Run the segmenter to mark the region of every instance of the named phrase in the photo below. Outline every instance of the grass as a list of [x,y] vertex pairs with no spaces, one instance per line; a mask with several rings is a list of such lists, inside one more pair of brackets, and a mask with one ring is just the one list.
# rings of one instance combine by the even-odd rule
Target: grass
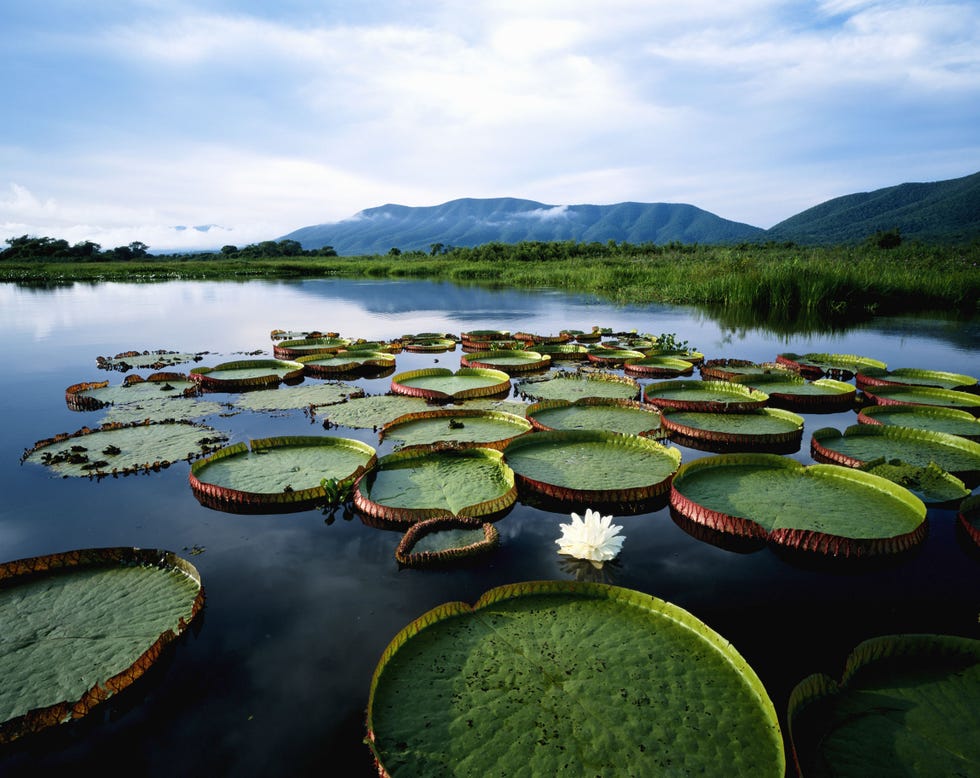
[[158,258],[147,257],[131,262],[0,262],[0,281],[45,285],[79,281],[115,280],[149,282],[177,279],[226,280],[254,278],[319,278],[332,276],[383,279],[429,279],[484,286],[526,289],[545,288],[592,295],[616,304],[670,303],[696,305],[740,314],[766,322],[808,322],[828,324],[878,314],[939,311],[970,317],[980,314],[980,245],[957,247],[906,245],[888,251],[873,247],[699,246],[645,247],[633,250],[595,244],[594,256],[583,256],[580,246],[575,256],[527,256],[511,246],[489,258],[478,249],[454,249],[436,256],[414,253],[398,256],[225,258],[220,255]]

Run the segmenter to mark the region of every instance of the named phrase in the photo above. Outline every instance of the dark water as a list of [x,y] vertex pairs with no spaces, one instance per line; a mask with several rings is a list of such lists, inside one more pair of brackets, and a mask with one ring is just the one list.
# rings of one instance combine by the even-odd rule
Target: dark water
[[[247,517],[213,511],[198,504],[187,485],[188,464],[181,462],[162,472],[99,482],[56,478],[41,466],[20,463],[21,452],[38,440],[101,422],[102,412],[71,412],[64,402],[64,388],[78,382],[123,378],[96,368],[96,357],[132,350],[210,351],[201,364],[212,365],[261,349],[271,356],[271,330],[335,330],[345,336],[384,340],[408,333],[500,329],[550,334],[566,328],[676,333],[710,357],[771,361],[782,351],[851,353],[880,359],[892,367],[917,367],[980,375],[980,323],[916,317],[881,319],[829,335],[785,336],[758,329],[726,327],[690,309],[665,306],[619,308],[555,293],[491,292],[442,284],[309,281],[76,285],[42,291],[0,284],[0,315],[5,345],[0,387],[3,421],[0,466],[0,557],[4,561],[78,548],[125,545],[169,549],[189,558],[201,573],[207,597],[205,613],[194,629],[148,676],[84,720],[0,752],[1,775],[53,774],[58,769],[134,775],[372,775],[371,761],[362,740],[371,673],[387,643],[401,628],[430,608],[449,600],[473,601],[492,586],[528,580],[573,578],[556,552],[555,540],[568,516],[520,504],[498,524],[502,547],[482,565],[442,572],[399,570],[393,555],[401,534],[366,527],[359,519],[327,521],[320,511]],[[881,633],[934,632],[978,636],[980,560],[956,532],[953,510],[929,510],[929,537],[915,554],[883,565],[828,569],[779,555],[768,548],[734,551],[700,540],[680,527],[666,510],[617,518],[627,536],[617,565],[605,568],[603,580],[651,594],[684,607],[732,642],[757,672],[782,717],[793,685],[812,672],[839,677],[845,656],[858,641]],[[235,440],[274,435],[323,433],[302,411],[205,419]],[[398,355],[398,370],[459,366],[459,353]],[[809,433],[818,427],[854,424],[851,412],[807,417],[803,448],[792,457],[809,463]],[[378,445],[372,431],[341,429],[332,432]],[[390,379],[362,382],[370,393],[386,392]],[[707,454],[682,447],[684,462]]]

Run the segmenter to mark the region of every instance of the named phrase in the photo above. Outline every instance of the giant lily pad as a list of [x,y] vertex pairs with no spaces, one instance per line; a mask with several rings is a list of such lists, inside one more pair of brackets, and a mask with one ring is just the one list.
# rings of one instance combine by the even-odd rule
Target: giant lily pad
[[977,388],[977,378],[970,376],[951,372],[910,368],[901,368],[890,371],[867,369],[856,374],[856,383],[858,388],[892,385],[912,385],[956,390],[973,391]]
[[645,356],[639,359],[629,359],[625,361],[623,366],[626,373],[631,375],[662,378],[692,375],[694,368],[694,363],[677,357],[653,355],[655,356]]
[[136,374],[130,375],[118,386],[110,386],[108,381],[79,383],[68,387],[65,392],[66,403],[72,410],[95,410],[111,405],[121,405],[166,397],[187,397],[195,395],[199,392],[199,386],[185,375],[177,373],[154,373],[145,379]]
[[980,495],[968,497],[961,502],[958,513],[958,521],[968,537],[980,548]]
[[779,375],[774,372],[761,375],[748,375],[738,380],[742,384],[766,393],[769,397],[769,405],[793,411],[817,413],[829,413],[850,410],[853,406],[856,394],[855,386],[839,380],[824,378],[808,381],[797,375]]
[[396,358],[391,353],[376,351],[365,351],[345,350],[336,353],[328,354],[316,354],[297,357],[296,361],[303,365],[305,373],[312,376],[327,378],[357,372],[377,372],[395,368]]
[[436,401],[451,401],[471,398],[495,396],[510,391],[510,379],[507,373],[499,370],[483,368],[462,368],[455,372],[445,368],[429,368],[401,373],[391,377],[391,390],[396,393]]
[[516,500],[517,492],[512,471],[504,462],[500,451],[486,448],[444,448],[417,445],[380,458],[375,466],[358,480],[354,493],[354,504],[368,519],[384,524],[402,525],[440,516],[458,516],[487,519],[501,516],[512,507]]
[[335,353],[348,347],[350,340],[337,337],[320,337],[318,338],[306,338],[281,341],[275,344],[273,353],[277,359],[288,360],[293,360],[301,356],[307,356],[315,354],[324,354]]
[[547,369],[551,362],[551,357],[535,351],[525,350],[496,349],[489,351],[482,351],[465,354],[461,357],[460,363],[462,367],[475,368],[486,368],[500,370],[509,374],[521,373]]
[[367,713],[367,740],[384,775],[618,775],[703,774],[781,777],[785,770],[784,748],[775,709],[757,675],[729,642],[683,609],[643,593],[604,584],[550,581],[514,584],[487,591],[473,607],[461,602],[446,603],[417,618],[394,637],[379,661],[372,680]]
[[857,424],[849,426],[843,433],[834,428],[824,428],[814,431],[811,442],[811,450],[815,459],[851,467],[859,467],[871,460],[884,459],[900,459],[906,463],[923,467],[932,463],[968,482],[975,481],[980,474],[980,443],[944,433],[890,426]]
[[54,725],[86,716],[97,704],[132,684],[159,658],[167,646],[186,630],[203,606],[203,590],[198,572],[191,564],[167,551],[130,548],[80,550],[0,564],[0,622],[3,626],[0,655],[0,743],[6,743]]
[[163,350],[147,351],[131,351],[120,353],[112,357],[99,356],[96,361],[98,368],[123,372],[136,368],[146,368],[154,370],[161,370],[165,367],[200,360],[200,355],[191,353]]
[[515,390],[520,394],[538,400],[550,399],[571,401],[585,397],[593,397],[616,398],[634,400],[639,396],[640,386],[634,379],[609,373],[573,373],[559,370],[556,374],[542,379],[528,379],[517,384]]
[[670,408],[665,408],[662,413],[663,425],[672,438],[686,445],[693,442],[697,448],[728,450],[777,450],[781,452],[797,451],[801,443],[804,421],[803,417],[786,410],[773,408],[763,408],[742,413],[709,413]]
[[573,402],[566,400],[542,400],[527,407],[527,417],[538,430],[581,430],[590,429],[653,437],[663,437],[660,412],[648,405],[632,400],[586,397]]
[[395,557],[399,564],[406,567],[427,568],[455,563],[492,551],[499,543],[499,533],[492,523],[455,516],[426,519],[411,525],[406,531],[395,552]]
[[563,343],[561,344],[537,344],[534,349],[539,353],[550,356],[552,362],[561,360],[572,361],[580,361],[587,358],[588,349],[583,345],[571,343]]
[[330,406],[327,412],[328,422],[334,425],[368,429],[377,428],[405,414],[421,412],[429,407],[423,399],[414,397],[394,395],[374,395],[351,399],[341,404]]
[[405,351],[428,353],[438,353],[455,350],[456,341],[450,338],[434,336],[435,337],[418,337],[403,340],[402,344]]
[[102,420],[102,424],[132,424],[147,421],[155,422],[168,421],[190,421],[221,413],[225,410],[226,406],[218,402],[202,400],[195,397],[152,397],[142,400],[113,406],[107,410]]
[[890,425],[942,432],[980,441],[980,419],[966,411],[948,408],[919,405],[888,404],[866,406],[858,414],[857,419],[859,423],[879,425]]
[[788,457],[771,454],[728,454],[699,459],[683,465],[672,480],[670,506],[684,518],[734,537],[763,539],[779,546],[837,556],[860,557],[902,552],[922,542],[927,532],[925,504],[907,490],[883,478],[836,465],[804,465]]
[[343,383],[323,383],[287,388],[289,389],[256,390],[244,393],[233,401],[237,408],[255,411],[271,411],[316,408],[342,403],[351,398],[362,397],[363,391],[360,387]]
[[635,361],[644,359],[646,355],[641,351],[627,349],[611,348],[600,346],[588,351],[586,356],[589,361],[596,363],[605,367],[620,367],[627,361]]
[[808,776],[948,776],[980,775],[980,641],[955,635],[883,635],[859,644],[849,656],[840,683],[824,674],[811,675],[799,683],[790,694],[788,717],[794,757],[800,774]]
[[210,452],[227,439],[209,427],[183,422],[155,422],[143,421],[131,424],[107,424],[95,429],[85,427],[71,434],[65,433],[38,442],[24,454],[23,460],[45,465],[63,476],[91,476],[100,477],[162,470],[179,460],[191,461]]
[[190,377],[199,383],[203,389],[210,391],[236,391],[274,386],[278,385],[284,381],[302,381],[303,365],[294,361],[270,360],[242,360],[220,364],[214,367],[199,367],[191,370]]
[[762,408],[768,401],[768,395],[740,384],[723,381],[667,381],[650,385],[645,388],[644,399],[649,403],[661,408],[675,408],[692,411],[737,413]]
[[476,347],[484,351],[489,343],[504,341],[512,339],[510,331],[486,329],[484,330],[474,330],[462,332],[460,336],[463,347]]
[[[700,375],[703,380],[740,381],[745,377],[764,374],[771,368],[766,365],[747,360],[728,358],[719,358],[703,362],[700,367]],[[792,372],[788,367],[783,369]]]
[[868,387],[864,389],[864,395],[876,404],[886,405],[891,404],[904,404],[934,406],[968,411],[976,416],[980,416],[980,396],[966,392],[925,387],[894,385]]
[[970,491],[961,480],[931,462],[926,466],[910,465],[898,459],[888,460],[881,459],[867,462],[859,469],[885,478],[906,488],[928,505],[955,507],[964,498],[970,495]]
[[671,478],[679,466],[681,457],[679,450],[666,447],[649,438],[598,430],[563,430],[547,432],[540,432],[512,440],[504,450],[505,461],[512,468],[521,489],[565,503],[572,502],[576,504],[625,505],[642,502],[666,493]]
[[403,415],[385,424],[379,433],[381,439],[390,438],[407,445],[419,445],[450,441],[462,444],[481,446],[489,448],[503,448],[510,440],[531,430],[533,425],[526,418],[509,413],[496,411],[464,408],[452,408],[417,412]]
[[235,443],[193,463],[189,477],[191,489],[199,501],[208,506],[233,512],[271,513],[305,510],[323,503],[328,497],[323,483],[328,481],[341,486],[350,484],[376,462],[375,449],[360,441],[328,436],[287,436],[252,440],[249,447],[244,443]]
[[828,376],[842,380],[853,378],[856,373],[866,369],[876,369],[885,370],[888,366],[883,362],[867,357],[850,354],[810,353],[801,355],[789,352],[777,355],[776,362],[785,365],[799,372],[806,377],[815,379],[824,376]]

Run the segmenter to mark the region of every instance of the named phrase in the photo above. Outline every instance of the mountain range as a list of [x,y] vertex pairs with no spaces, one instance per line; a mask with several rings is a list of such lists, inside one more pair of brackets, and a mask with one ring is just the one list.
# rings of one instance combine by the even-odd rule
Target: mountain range
[[280,238],[298,241],[306,250],[331,246],[342,256],[385,254],[392,249],[430,251],[433,246],[473,246],[493,242],[550,241],[651,243],[661,245],[673,242],[711,244],[791,242],[806,246],[857,243],[880,231],[899,230],[902,238],[931,243],[962,243],[980,239],[980,172],[965,177],[931,183],[910,183],[834,198],[786,219],[768,230],[723,218],[689,204],[627,202],[610,205],[551,205],[518,198],[458,199],[437,206],[414,207],[392,204],[366,209],[343,221],[303,227]]

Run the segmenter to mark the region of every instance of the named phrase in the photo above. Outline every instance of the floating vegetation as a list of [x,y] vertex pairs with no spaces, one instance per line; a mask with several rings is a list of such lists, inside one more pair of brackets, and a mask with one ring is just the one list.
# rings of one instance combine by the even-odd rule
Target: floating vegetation
[[980,641],[957,635],[882,635],[859,644],[848,657],[840,683],[823,673],[805,677],[791,692],[788,707],[789,731],[795,763],[801,775],[867,776],[872,775],[975,776],[980,768],[980,744],[977,713],[980,700]]
[[552,361],[580,361],[587,358],[588,348],[582,344],[565,343],[560,344],[539,344],[535,346],[535,350],[539,353],[550,356]]
[[603,372],[579,372],[555,371],[546,377],[526,379],[515,386],[515,393],[537,400],[551,399],[572,401],[586,397],[614,398],[636,400],[640,393],[640,386],[633,378]]
[[197,354],[164,350],[148,351],[137,351],[133,350],[118,354],[113,357],[97,356],[96,361],[98,369],[126,372],[135,368],[161,370],[166,367],[201,360],[203,352]]
[[763,408],[742,413],[710,413],[671,408],[665,408],[662,412],[662,423],[672,439],[684,445],[718,452],[751,451],[767,451],[775,453],[789,453],[797,451],[801,444],[804,425],[804,418],[787,410],[772,408]]
[[864,395],[874,403],[882,405],[897,404],[922,405],[965,410],[976,416],[980,416],[980,396],[966,392],[925,387],[898,385],[885,385],[864,388]]
[[328,354],[335,353],[347,348],[351,342],[347,339],[336,337],[313,337],[307,338],[280,341],[274,345],[273,355],[279,360],[294,360],[301,356],[307,356],[317,354]]
[[4,633],[0,646],[0,743],[7,743],[61,723],[81,718],[103,701],[127,687],[148,670],[168,646],[184,633],[203,607],[204,596],[199,573],[189,562],[167,551],[131,548],[109,548],[78,550],[0,564],[0,624]]
[[603,346],[599,346],[588,350],[586,355],[588,360],[602,367],[611,368],[622,367],[625,362],[642,360],[646,356],[643,352],[629,349],[624,349],[610,348]]
[[958,521],[965,533],[976,546],[980,547],[980,495],[967,497],[961,502],[958,513]]
[[967,411],[935,406],[892,404],[864,406],[858,414],[857,419],[859,423],[892,425],[946,433],[960,436],[980,442],[980,419]]
[[390,353],[375,351],[360,351],[346,350],[327,355],[317,354],[296,357],[296,361],[303,365],[305,374],[316,377],[325,378],[331,378],[340,375],[361,372],[371,374],[395,369],[396,358]]
[[159,397],[118,405],[114,405],[107,409],[102,424],[134,424],[145,420],[154,421],[191,421],[220,413],[228,407],[217,402],[190,397]]
[[396,548],[395,557],[400,566],[425,569],[426,568],[448,566],[493,551],[499,544],[499,534],[493,523],[460,517],[438,517],[417,522],[409,527]]
[[255,411],[280,411],[323,407],[343,403],[349,399],[363,396],[363,391],[360,387],[344,383],[325,383],[280,389],[250,391],[242,394],[233,401],[234,406],[241,409]]
[[392,377],[391,388],[395,393],[438,402],[446,402],[481,397],[490,397],[508,393],[511,387],[510,378],[507,373],[500,370],[481,368],[461,368],[455,372],[445,368],[429,368],[401,373]]
[[200,367],[192,369],[190,377],[201,385],[202,389],[209,391],[223,391],[227,392],[267,388],[286,382],[297,382],[303,379],[303,366],[300,362],[277,360],[244,360],[224,363],[211,367]]
[[392,395],[371,395],[373,396],[356,397],[341,404],[330,406],[326,412],[328,425],[353,427],[354,428],[377,429],[399,417],[406,414],[420,412],[430,408],[424,400],[415,397]]
[[372,679],[367,712],[367,739],[382,775],[433,775],[451,771],[473,775],[558,775],[581,772],[585,764],[590,774],[612,775],[701,774],[723,769],[726,775],[781,778],[785,771],[784,745],[774,706],[754,671],[728,641],[681,608],[637,591],[593,583],[546,581],[507,585],[488,591],[472,607],[462,602],[448,602],[419,617],[395,636],[382,655]]
[[120,385],[110,386],[108,381],[79,383],[65,388],[66,405],[73,410],[83,411],[100,409],[112,405],[121,405],[137,403],[148,400],[157,400],[162,397],[191,397],[199,394],[199,386],[185,375],[179,373],[159,372],[150,375],[145,379],[136,374],[128,375]]
[[669,504],[682,518],[736,538],[755,539],[796,550],[840,557],[867,557],[903,552],[921,543],[927,532],[925,504],[906,489],[880,477],[835,465],[804,465],[788,457],[771,454],[726,454],[696,460],[682,466],[673,479]]
[[653,356],[645,356],[640,359],[627,359],[624,363],[624,369],[627,374],[646,377],[665,378],[680,376],[687,376],[693,374],[694,368],[694,363],[678,357],[655,355]]
[[722,381],[667,381],[646,386],[644,393],[644,400],[660,408],[676,408],[690,411],[740,413],[761,408],[768,402],[768,395],[762,392],[740,384]]
[[638,401],[612,398],[584,397],[574,401],[564,400],[542,400],[527,407],[527,417],[536,429],[547,431],[554,430],[600,430],[658,438],[663,437],[665,433],[661,426],[661,415],[657,409]]
[[402,346],[405,351],[427,353],[440,353],[455,350],[456,344],[456,340],[449,337],[433,335],[431,337],[417,336],[407,336],[402,339]]
[[970,494],[963,481],[931,462],[924,466],[908,464],[900,459],[887,460],[882,458],[865,462],[859,469],[887,479],[907,489],[928,505],[956,505]]
[[551,357],[536,351],[495,349],[491,351],[472,352],[461,357],[460,361],[461,367],[474,368],[486,368],[500,370],[510,375],[527,372],[545,370],[549,368],[551,363]]
[[870,387],[894,385],[911,385],[972,392],[977,390],[977,378],[970,376],[956,373],[941,371],[910,368],[902,368],[890,371],[870,368],[856,373],[856,383],[858,388],[863,389]]
[[406,414],[384,424],[379,433],[379,439],[393,439],[404,445],[421,445],[447,442],[501,449],[512,439],[531,431],[533,425],[525,417],[504,412],[464,407],[429,410]]
[[162,422],[141,421],[133,424],[106,424],[94,429],[85,427],[73,433],[62,433],[52,438],[39,441],[23,454],[22,461],[45,465],[63,477],[74,476],[102,477],[157,472],[180,460],[191,461],[216,449],[227,438],[209,427],[180,421]]
[[839,380],[824,378],[808,381],[798,375],[780,375],[774,372],[764,374],[744,376],[737,380],[742,384],[768,395],[770,406],[798,412],[831,413],[849,410],[854,406],[856,394],[855,386]]
[[[350,485],[377,460],[374,448],[359,441],[329,436],[285,436],[252,440],[249,445],[241,443],[232,444],[193,464],[189,477],[190,486],[196,498],[206,506],[233,512],[252,513],[272,513],[305,510],[333,500],[346,485]],[[337,494],[328,494],[327,484],[331,484]]]
[[813,379],[828,376],[846,381],[854,377],[856,373],[870,369],[887,370],[887,365],[881,361],[862,356],[847,354],[810,353],[801,355],[788,352],[777,355],[776,362],[785,365],[798,372],[805,377]]

